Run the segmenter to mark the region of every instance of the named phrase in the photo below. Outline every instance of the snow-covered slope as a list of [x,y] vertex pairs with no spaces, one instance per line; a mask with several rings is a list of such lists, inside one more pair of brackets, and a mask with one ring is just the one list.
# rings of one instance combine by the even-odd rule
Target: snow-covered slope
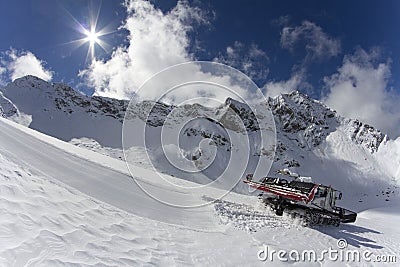
[[[370,262],[362,258],[360,262],[332,260],[326,255],[319,261],[294,261],[285,256],[287,261],[279,261],[276,254],[263,261],[261,251],[295,250],[301,254],[312,249],[319,257],[325,250],[368,252],[369,258],[375,260],[377,256],[398,256],[400,235],[396,224],[400,217],[399,206],[375,209],[360,213],[356,223],[337,227],[303,227],[296,221],[287,217],[280,218],[257,204],[257,198],[232,193],[208,206],[189,209],[174,208],[155,201],[140,191],[127,173],[126,167],[121,161],[89,151],[55,139],[6,120],[0,118],[0,262],[2,266],[135,266],[139,265],[174,266],[282,266],[290,265],[303,266],[338,266],[345,264],[364,266],[381,265],[377,262]],[[137,166],[136,170],[137,178],[153,187],[154,172]],[[189,196],[207,201],[218,193],[218,189],[207,187],[201,193]],[[345,239],[348,246],[344,249],[339,249],[337,243],[339,239]],[[158,188],[166,193],[170,189],[168,184],[157,184]]]

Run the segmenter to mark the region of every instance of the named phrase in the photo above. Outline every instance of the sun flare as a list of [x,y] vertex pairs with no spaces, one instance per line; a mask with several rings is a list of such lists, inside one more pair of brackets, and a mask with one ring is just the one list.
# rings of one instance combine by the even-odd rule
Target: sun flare
[[85,64],[89,63],[90,65],[93,60],[97,60],[96,59],[95,51],[100,52],[99,48],[107,53],[111,50],[111,46],[107,42],[105,36],[112,34],[118,31],[118,30],[113,29],[111,24],[106,25],[102,28],[98,28],[98,23],[101,5],[101,4],[96,7],[92,5],[89,10],[89,21],[85,23],[82,23],[71,14],[68,10],[64,9],[68,15],[71,20],[72,26],[78,32],[81,34],[81,38],[70,41],[64,44],[72,45],[76,49],[83,46],[87,47],[87,54]]
[[93,45],[100,42],[99,35],[100,37],[99,33],[98,33],[93,30],[89,31],[88,31],[85,33],[86,35],[85,41],[88,42],[90,42],[90,45]]

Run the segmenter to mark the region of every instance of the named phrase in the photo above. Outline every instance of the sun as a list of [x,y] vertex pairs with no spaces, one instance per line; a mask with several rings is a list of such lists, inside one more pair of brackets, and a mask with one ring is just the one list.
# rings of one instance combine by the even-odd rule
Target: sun
[[91,31],[86,31],[85,34],[86,36],[85,41],[90,43],[91,47],[92,46],[96,44],[100,43],[100,38],[99,40],[100,35],[99,33],[92,29]]
[[97,19],[92,21],[91,22],[88,28],[85,27],[81,24],[74,18],[74,24],[76,24],[77,31],[82,34],[82,38],[71,41],[69,44],[73,44],[77,48],[87,44],[87,54],[85,64],[88,63],[90,64],[92,61],[96,59],[95,54],[96,47],[100,48],[107,52],[109,49],[109,44],[104,41],[103,38],[106,35],[111,34],[117,31],[112,30],[108,30],[107,28],[100,29],[99,31],[96,31]]
[[81,38],[73,40],[63,44],[68,45],[72,45],[74,50],[80,48],[78,47],[87,46],[87,54],[85,64],[93,62],[96,58],[95,52],[101,49],[107,53],[111,50],[111,46],[105,40],[105,36],[116,32],[119,30],[114,30],[110,24],[106,25],[102,28],[98,29],[98,23],[101,6],[101,3],[97,8],[93,6],[90,7],[89,12],[89,21],[85,23],[82,23],[77,19],[66,9],[64,9],[67,15],[71,20],[71,25],[75,30],[81,34]]
[[88,44],[88,48],[86,62],[92,62],[95,58],[95,49],[96,45],[102,48],[106,51],[105,44],[105,42],[100,38],[105,34],[101,31],[96,31],[96,27],[95,22],[90,29],[90,30],[85,28],[81,25],[80,24],[81,32],[84,36],[84,38],[77,40],[82,45],[86,43]]

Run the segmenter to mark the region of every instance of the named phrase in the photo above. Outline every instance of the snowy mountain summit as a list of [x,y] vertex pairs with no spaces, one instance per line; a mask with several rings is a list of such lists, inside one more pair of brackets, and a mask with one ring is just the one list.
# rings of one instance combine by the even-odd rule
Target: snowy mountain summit
[[[255,158],[261,155],[273,159],[272,171],[284,168],[289,168],[303,175],[315,177],[316,182],[335,185],[344,191],[355,186],[359,188],[358,192],[349,193],[351,200],[366,202],[370,194],[384,201],[389,201],[397,192],[397,186],[400,180],[400,172],[398,168],[400,160],[399,152],[400,140],[391,140],[379,130],[356,119],[343,118],[324,104],[297,91],[287,94],[282,94],[268,100],[268,104],[274,116],[276,129],[276,145],[272,147],[261,147],[256,144],[260,141],[255,137],[250,141],[255,144],[251,153]],[[56,138],[95,150],[122,159],[122,142],[121,138],[123,121],[129,101],[84,95],[63,84],[46,82],[34,76],[25,76],[9,84],[0,91],[0,114],[4,117]],[[177,107],[165,104],[148,101],[137,103],[125,116],[157,134],[162,126],[172,129],[189,117],[198,117],[180,132],[186,157],[202,167],[206,163],[199,160],[197,145],[203,138],[210,138],[216,148],[223,148],[223,153],[216,154],[219,163],[212,165],[206,176],[212,180],[221,173],[229,160],[230,151],[236,149],[230,142],[227,131],[239,132],[244,130],[250,135],[256,136],[261,127],[251,111],[244,104],[232,99],[227,99],[223,105],[215,108],[205,107],[198,104],[190,104]],[[155,161],[162,162],[158,154],[159,144],[155,141],[150,145]],[[140,139],[132,141],[137,153],[142,150],[144,140]],[[179,174],[167,168],[161,164],[158,170],[179,176]],[[254,165],[250,157],[248,166]],[[135,158],[143,158],[143,155],[135,155]],[[194,177],[185,179],[197,181]],[[242,121],[246,129],[240,127]],[[215,120],[206,120],[212,116]],[[240,147],[235,151],[240,154]]]
[[83,95],[65,84],[57,83],[50,83],[33,76],[26,76],[16,80],[0,90],[0,113],[2,116],[41,132],[58,138],[65,141],[69,141],[73,138],[78,137],[86,137],[94,139],[106,146],[120,146],[120,129],[125,113],[127,102],[119,100],[99,97],[95,96],[91,97]]
[[380,145],[386,136],[380,131],[355,119],[346,119],[340,116],[333,110],[322,103],[298,92],[297,90],[289,94],[283,94],[269,100],[276,119],[279,121],[280,130],[285,133],[290,134],[296,134],[301,133],[301,137],[298,143],[300,147],[304,148],[308,147],[310,149],[316,147],[326,140],[327,136],[336,130],[340,126],[345,126],[350,139],[356,143],[361,145],[366,148],[372,153],[377,151]]

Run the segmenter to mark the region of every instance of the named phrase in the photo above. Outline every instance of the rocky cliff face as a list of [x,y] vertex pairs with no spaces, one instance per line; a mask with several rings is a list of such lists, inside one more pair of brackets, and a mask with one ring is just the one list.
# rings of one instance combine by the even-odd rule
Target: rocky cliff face
[[340,116],[333,110],[322,103],[298,92],[299,91],[295,91],[289,94],[284,94],[269,100],[275,118],[277,127],[282,134],[288,137],[295,137],[299,147],[311,149],[321,144],[331,132],[335,131],[339,125],[346,126],[348,135],[354,142],[368,149],[371,153],[376,152],[385,136],[382,132],[372,127],[357,120],[351,119],[346,119]]

